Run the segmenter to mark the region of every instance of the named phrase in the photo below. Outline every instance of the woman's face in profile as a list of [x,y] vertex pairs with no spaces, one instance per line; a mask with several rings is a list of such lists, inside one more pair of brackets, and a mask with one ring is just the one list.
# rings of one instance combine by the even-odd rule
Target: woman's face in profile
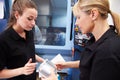
[[26,8],[23,12],[23,14],[21,15],[18,14],[17,21],[17,25],[18,25],[25,30],[29,31],[32,30],[32,29],[35,25],[35,21],[37,17],[37,15],[38,13],[36,9],[32,8]]
[[91,32],[94,26],[93,27],[93,22],[91,16],[91,14],[88,15],[88,14],[80,10],[79,11],[76,15],[76,20],[75,25],[78,26],[80,31],[84,34]]

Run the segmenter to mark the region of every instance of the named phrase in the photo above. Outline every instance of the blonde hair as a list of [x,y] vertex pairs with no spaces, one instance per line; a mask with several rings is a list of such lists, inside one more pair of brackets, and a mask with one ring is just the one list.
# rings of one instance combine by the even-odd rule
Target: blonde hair
[[100,14],[103,19],[109,18],[108,17],[108,13],[110,13],[112,17],[114,25],[115,25],[116,30],[119,36],[120,34],[120,15],[119,15],[116,13],[110,10],[109,1],[107,0],[78,0],[78,1],[73,7],[73,14],[76,15],[77,15],[77,12],[78,14],[80,10],[81,10],[89,14],[90,10],[93,8],[97,8],[98,9]]

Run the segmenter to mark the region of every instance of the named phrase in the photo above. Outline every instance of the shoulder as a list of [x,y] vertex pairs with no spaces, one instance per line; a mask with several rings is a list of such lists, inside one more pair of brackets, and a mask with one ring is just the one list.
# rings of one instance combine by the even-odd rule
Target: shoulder
[[0,40],[3,40],[5,37],[6,34],[7,36],[6,31],[5,31],[1,33],[0,34]]
[[105,40],[97,49],[97,53],[100,57],[102,53],[102,56],[106,57],[104,56],[109,57],[113,55],[117,55],[115,54],[120,55],[119,52],[120,54],[120,36],[115,35],[117,36],[115,36]]
[[116,35],[116,36],[110,38],[105,41],[105,43],[109,44],[109,46],[115,46],[120,45],[120,36]]
[[10,38],[10,33],[9,29],[7,29],[1,33],[0,34],[0,42],[2,42],[8,39],[9,36]]
[[117,48],[120,50],[119,46],[120,48],[120,36],[116,36],[114,37],[113,37],[109,40],[108,41],[109,46],[114,49],[118,49]]
[[[94,54],[95,54],[94,57],[95,59],[93,60],[97,61],[101,61],[106,64],[109,62],[110,62],[113,63],[111,62],[117,63],[119,63],[115,61],[119,61],[120,62],[119,58],[120,60],[120,36],[115,36],[113,37],[112,37],[106,40],[103,44],[98,47]],[[106,62],[107,60],[108,62]]]
[[114,48],[119,48],[120,46],[120,36],[116,36],[118,35],[115,36],[105,40],[102,45],[102,47],[111,48],[116,49]]
[[6,36],[7,35],[6,32],[2,32],[1,34],[0,32],[0,51],[1,49],[3,53],[4,52],[6,48],[6,44],[8,40]]

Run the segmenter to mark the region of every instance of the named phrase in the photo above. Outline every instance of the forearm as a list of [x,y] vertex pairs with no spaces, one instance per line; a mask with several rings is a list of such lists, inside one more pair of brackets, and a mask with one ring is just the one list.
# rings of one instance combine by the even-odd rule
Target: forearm
[[12,70],[8,69],[4,69],[0,71],[0,78],[9,78],[17,76],[22,75],[22,70],[23,72],[22,68],[18,68],[16,69],[10,69]]
[[27,63],[26,63],[24,67],[22,67],[14,69],[4,69],[0,71],[0,78],[9,78],[21,75],[29,75],[33,73],[35,71],[36,67],[36,63],[32,63],[32,59],[30,58]]
[[79,65],[80,61],[78,60],[79,61],[74,61],[66,62],[66,67],[69,68],[79,68]]

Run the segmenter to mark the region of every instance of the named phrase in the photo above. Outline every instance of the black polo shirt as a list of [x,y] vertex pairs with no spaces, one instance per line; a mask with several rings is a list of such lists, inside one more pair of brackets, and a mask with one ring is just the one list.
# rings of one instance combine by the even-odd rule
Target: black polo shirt
[[[33,32],[31,31],[25,31],[26,33],[26,41],[25,39],[20,37],[12,27],[6,30],[2,33],[0,35],[0,70],[4,69],[6,66],[8,69],[12,69],[22,67],[27,63],[30,58],[32,58],[32,61],[35,62],[35,50],[33,38]],[[21,75],[7,80],[36,80],[36,77],[35,72],[32,74],[27,76],[23,75]]]
[[105,32],[103,36],[97,41],[93,43],[92,44],[92,45],[86,47],[84,52],[81,54],[80,69],[81,73],[80,76],[80,80],[120,80],[120,37],[114,32],[114,28],[112,27],[106,32]]

